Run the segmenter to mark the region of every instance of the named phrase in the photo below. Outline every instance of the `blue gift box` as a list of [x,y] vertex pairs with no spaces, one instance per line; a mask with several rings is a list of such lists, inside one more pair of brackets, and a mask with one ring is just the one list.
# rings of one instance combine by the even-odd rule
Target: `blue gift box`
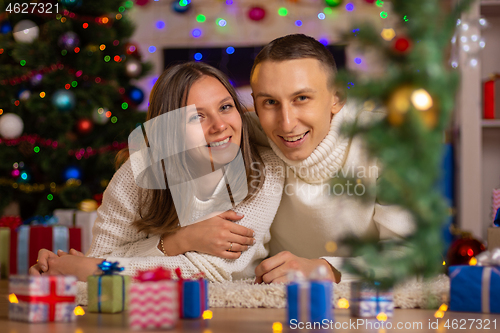
[[331,281],[313,281],[309,282],[292,282],[287,287],[287,308],[289,324],[293,320],[300,322],[323,322],[325,319],[329,321],[333,320],[332,303],[333,286]]
[[179,300],[180,304],[179,311],[180,318],[193,319],[201,318],[205,310],[208,310],[208,281],[204,279],[199,279],[197,280],[183,280],[179,281]]
[[380,313],[385,313],[389,317],[393,317],[394,306],[392,289],[381,291],[378,285],[371,285],[367,283],[359,282],[351,282],[351,296],[350,309],[351,315],[359,317],[375,317]]
[[449,268],[450,284],[450,303],[449,310],[454,311],[491,313],[500,313],[500,266],[467,266],[452,266]]

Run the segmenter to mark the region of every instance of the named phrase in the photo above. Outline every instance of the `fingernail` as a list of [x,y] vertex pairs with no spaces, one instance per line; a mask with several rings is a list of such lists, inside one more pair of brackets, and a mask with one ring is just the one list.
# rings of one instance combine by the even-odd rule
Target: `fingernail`
[[47,271],[45,270],[47,269],[45,265],[41,265],[40,267],[43,271]]
[[256,234],[257,233],[253,232],[253,236],[255,239]]
[[236,215],[242,217],[244,216],[244,214],[236,212]]
[[253,245],[256,244],[256,239],[254,237],[253,241]]
[[60,249],[58,249],[57,252],[64,252]]

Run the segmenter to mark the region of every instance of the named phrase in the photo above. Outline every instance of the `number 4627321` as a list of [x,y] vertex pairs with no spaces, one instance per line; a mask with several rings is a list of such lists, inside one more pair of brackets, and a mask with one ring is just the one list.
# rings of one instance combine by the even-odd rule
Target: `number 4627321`
[[[58,3],[54,4],[50,3],[9,3],[5,12],[18,14],[19,13],[32,13],[47,14],[58,13]],[[54,13],[53,11],[54,8]]]

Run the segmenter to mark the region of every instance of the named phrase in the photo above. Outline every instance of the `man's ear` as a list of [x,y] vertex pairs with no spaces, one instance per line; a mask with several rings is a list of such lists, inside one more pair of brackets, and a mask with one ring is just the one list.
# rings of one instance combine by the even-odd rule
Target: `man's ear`
[[332,115],[334,115],[338,113],[343,107],[345,103],[345,99],[343,99],[340,95],[338,91],[335,91],[333,96],[332,99],[331,111]]

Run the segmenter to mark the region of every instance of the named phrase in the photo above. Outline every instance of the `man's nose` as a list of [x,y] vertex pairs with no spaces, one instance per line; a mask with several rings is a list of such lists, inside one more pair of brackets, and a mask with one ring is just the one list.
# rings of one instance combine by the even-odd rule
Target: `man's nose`
[[282,104],[281,115],[280,124],[281,130],[285,133],[292,133],[297,121],[295,112],[294,111],[292,106],[286,104]]

